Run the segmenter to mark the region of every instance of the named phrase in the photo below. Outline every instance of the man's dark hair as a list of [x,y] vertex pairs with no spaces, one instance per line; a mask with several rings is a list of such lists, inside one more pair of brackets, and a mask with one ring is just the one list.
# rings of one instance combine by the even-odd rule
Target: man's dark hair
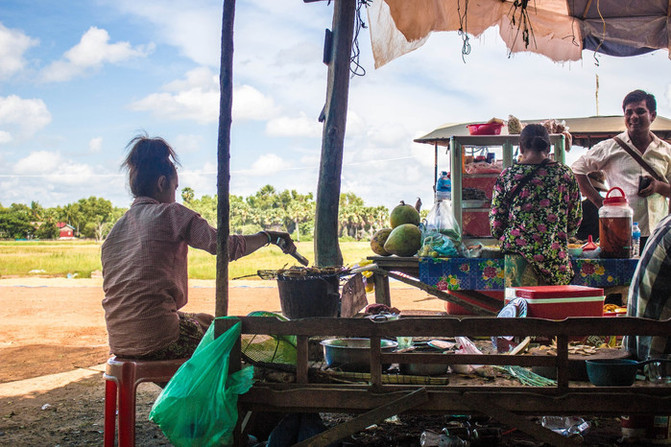
[[645,100],[646,106],[651,113],[656,113],[656,99],[653,95],[642,90],[638,89],[631,92],[626,95],[623,101],[622,107],[624,112],[624,110],[628,104],[635,103]]

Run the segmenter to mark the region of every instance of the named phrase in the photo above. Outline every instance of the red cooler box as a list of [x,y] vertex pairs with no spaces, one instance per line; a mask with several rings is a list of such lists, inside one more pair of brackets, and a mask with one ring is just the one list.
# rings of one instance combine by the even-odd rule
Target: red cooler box
[[561,286],[542,286],[511,288],[505,288],[505,304],[517,297],[524,298],[527,302],[527,317],[561,320],[568,317],[581,316],[603,316],[604,290],[600,288],[572,285],[563,285]]

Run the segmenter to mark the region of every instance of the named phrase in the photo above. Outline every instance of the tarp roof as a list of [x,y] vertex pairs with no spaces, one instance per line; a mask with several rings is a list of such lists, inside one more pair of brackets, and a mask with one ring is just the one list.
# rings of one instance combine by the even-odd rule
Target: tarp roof
[[[613,137],[625,130],[624,118],[620,116],[592,116],[594,117],[558,118],[557,122],[565,121],[567,127],[573,138],[573,145],[589,147],[600,141]],[[420,143],[437,144],[443,146],[448,146],[450,137],[469,135],[467,124],[475,124],[479,122],[472,122],[468,123],[451,123],[440,126],[428,134],[413,141]],[[671,142],[671,119],[657,115],[650,128],[658,137]],[[522,124],[539,123],[547,119],[521,120]]]
[[[630,56],[660,49],[668,49],[671,44],[671,32],[670,19],[671,3],[667,0],[529,0],[526,10],[514,5],[524,3],[506,0],[374,0],[368,9],[372,47],[376,68],[423,45],[433,31],[462,31],[477,37],[490,27],[498,26],[500,35],[511,52],[530,51],[545,55],[555,61],[580,60],[583,50],[591,50],[615,56]],[[529,31],[528,46],[524,38],[525,27]]]

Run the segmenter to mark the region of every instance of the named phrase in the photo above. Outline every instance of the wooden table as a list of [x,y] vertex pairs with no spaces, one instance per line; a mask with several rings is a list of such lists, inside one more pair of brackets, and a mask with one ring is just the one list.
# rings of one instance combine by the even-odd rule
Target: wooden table
[[[596,387],[587,382],[571,382],[568,343],[571,337],[598,334],[631,335],[668,335],[671,331],[671,321],[654,321],[638,318],[570,318],[560,321],[531,318],[446,317],[415,317],[379,322],[363,318],[317,318],[283,321],[274,318],[242,317],[215,320],[220,334],[240,320],[243,334],[263,334],[297,336],[297,363],[291,366],[295,376],[295,380],[277,382],[257,381],[248,392],[240,396],[238,402],[240,413],[238,430],[244,432],[244,423],[253,412],[331,412],[360,413],[356,419],[333,428],[302,445],[324,446],[357,432],[390,416],[408,411],[438,414],[484,414],[552,445],[563,446],[577,445],[572,441],[525,419],[524,415],[634,415],[671,414],[671,386],[638,380],[632,387]],[[472,380],[461,383],[455,379],[444,385],[396,383],[384,381],[381,365],[391,363],[420,363],[538,366],[555,368],[557,381],[555,386],[537,387]],[[540,356],[513,354],[450,354],[385,352],[381,351],[381,340],[403,336],[442,338],[459,336],[486,337],[499,335],[557,337],[557,353],[553,356]],[[339,381],[326,383],[312,380],[317,372],[310,369],[309,338],[322,337],[366,337],[371,340],[370,373],[364,382]],[[240,343],[231,354],[231,369],[240,369]]]
[[[503,258],[430,258],[385,256],[372,256],[367,258],[376,264],[378,268],[374,271],[375,296],[376,302],[391,306],[389,282],[390,277],[419,288],[440,299],[458,304],[477,315],[495,315],[491,308],[500,308],[504,303],[482,292],[504,292],[503,274]],[[638,260],[634,259],[594,259],[580,258],[571,260],[576,274],[571,284],[602,288],[607,290],[629,285]],[[487,309],[472,304],[450,293],[450,290],[475,302],[483,304]]]

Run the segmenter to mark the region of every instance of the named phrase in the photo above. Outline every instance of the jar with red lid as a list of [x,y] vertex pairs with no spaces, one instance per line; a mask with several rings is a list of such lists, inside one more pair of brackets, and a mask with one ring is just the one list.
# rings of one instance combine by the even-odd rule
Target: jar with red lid
[[[622,189],[618,187],[613,187],[608,192],[603,201],[603,205],[599,210],[599,235],[600,257],[605,258],[630,258],[632,253],[632,236],[633,212]],[[619,195],[611,194],[619,191]]]

